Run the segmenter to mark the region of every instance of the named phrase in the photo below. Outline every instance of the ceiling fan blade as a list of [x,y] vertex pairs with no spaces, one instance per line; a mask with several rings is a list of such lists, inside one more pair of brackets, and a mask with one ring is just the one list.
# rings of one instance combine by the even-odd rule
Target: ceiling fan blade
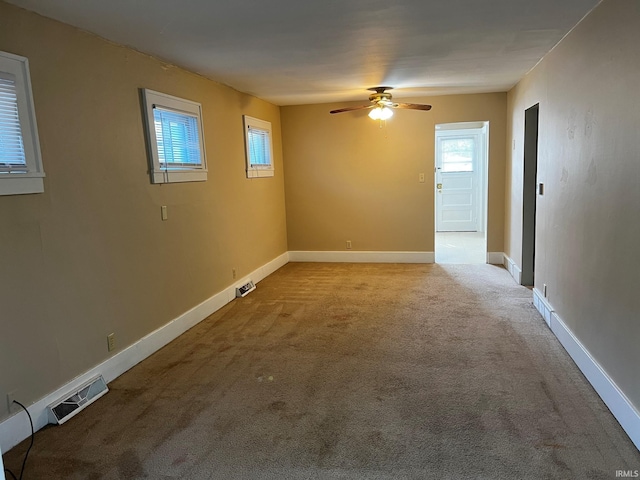
[[411,109],[427,111],[431,109],[433,107],[430,105],[419,104],[407,103],[396,103],[395,108],[407,109]]
[[342,113],[345,112],[358,110],[365,109],[370,109],[374,107],[376,105],[363,105],[359,106],[353,107],[348,107],[340,109],[338,109],[330,111],[330,114]]

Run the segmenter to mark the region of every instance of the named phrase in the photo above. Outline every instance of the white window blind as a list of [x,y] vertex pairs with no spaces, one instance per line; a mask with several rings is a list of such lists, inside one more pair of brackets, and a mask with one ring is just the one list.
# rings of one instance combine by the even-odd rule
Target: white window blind
[[0,174],[5,173],[24,173],[28,171],[26,160],[18,110],[16,83],[12,75],[5,73],[0,76]]
[[203,164],[200,149],[200,142],[198,132],[198,120],[197,116],[154,106],[153,111],[160,169],[171,168],[199,167]]
[[248,126],[248,137],[250,156],[250,165],[252,166],[271,165],[271,157],[270,132],[267,130],[256,128],[252,126]]

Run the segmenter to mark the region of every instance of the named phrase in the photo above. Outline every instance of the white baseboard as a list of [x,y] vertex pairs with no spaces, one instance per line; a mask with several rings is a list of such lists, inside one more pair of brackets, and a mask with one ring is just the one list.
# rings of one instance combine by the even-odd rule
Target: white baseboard
[[521,276],[522,272],[520,268],[511,258],[504,254],[503,266],[507,269],[518,285],[521,285]]
[[390,252],[368,251],[289,251],[289,261],[294,262],[315,262],[338,263],[435,263],[435,256],[434,252]]
[[551,328],[551,316],[553,309],[543,296],[538,290],[534,288],[533,291],[533,301],[534,305],[541,315],[549,327]]
[[487,252],[486,259],[486,263],[494,265],[503,265],[504,263],[504,258],[505,256],[503,252]]
[[[242,280],[218,293],[178,317],[165,325],[150,333],[135,343],[32,404],[28,408],[33,420],[35,431],[43,428],[48,422],[47,406],[64,395],[98,374],[102,374],[106,382],[110,382],[182,334],[234,299],[236,294],[235,288],[250,279],[257,283],[284,265],[289,262],[289,254],[286,252],[252,272]],[[24,411],[20,411],[0,423],[0,450],[7,451],[31,435],[30,428],[28,420]]]
[[562,345],[571,357],[636,446],[640,451],[640,413],[610,377],[557,314],[538,290],[534,289],[533,293],[534,299],[534,304]]

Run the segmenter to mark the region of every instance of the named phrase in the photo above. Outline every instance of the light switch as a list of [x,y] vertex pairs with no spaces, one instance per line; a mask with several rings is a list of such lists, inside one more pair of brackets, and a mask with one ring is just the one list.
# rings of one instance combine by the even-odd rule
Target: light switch
[[423,173],[419,173],[419,181],[420,183],[424,183],[425,181],[425,174]]
[[161,217],[163,221],[167,220],[168,219],[167,206],[163,206],[165,205],[161,206]]

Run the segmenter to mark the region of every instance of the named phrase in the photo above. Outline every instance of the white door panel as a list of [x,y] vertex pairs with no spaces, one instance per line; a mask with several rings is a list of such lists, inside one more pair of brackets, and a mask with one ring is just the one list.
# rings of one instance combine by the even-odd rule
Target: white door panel
[[467,209],[470,213],[469,217],[472,218],[471,211],[470,207],[472,206],[472,195],[468,193],[443,193],[441,199],[444,209],[444,213],[449,210],[458,209]]
[[447,226],[447,225],[458,222],[467,222],[473,220],[469,217],[469,213],[468,209],[462,209],[460,210],[451,210],[447,211],[446,215],[443,215],[442,221],[443,225]]
[[447,191],[451,190],[452,191],[469,190],[473,188],[473,173],[468,173],[447,173],[443,174],[447,179]]

